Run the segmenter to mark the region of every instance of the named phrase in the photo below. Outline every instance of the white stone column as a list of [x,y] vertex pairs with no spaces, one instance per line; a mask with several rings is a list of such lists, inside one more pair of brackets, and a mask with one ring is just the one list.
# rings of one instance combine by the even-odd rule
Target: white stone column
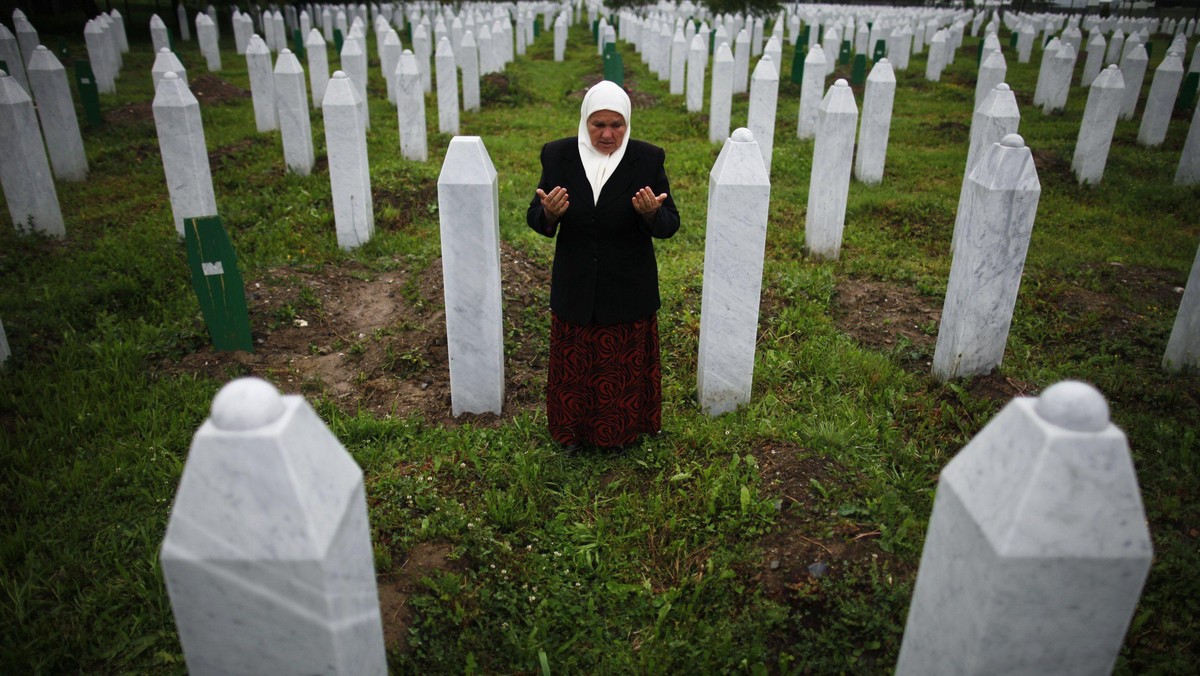
[[151,18],[149,24],[153,47],[155,54],[165,48],[169,49],[169,40],[166,25],[158,15],[154,14]]
[[838,79],[829,90],[820,106],[810,181],[805,230],[805,249],[815,258],[838,259],[842,241],[858,113],[852,90],[844,79]]
[[218,215],[205,139],[198,102],[185,83],[173,73],[167,72],[160,79],[152,105],[153,113],[176,230],[180,238],[184,238],[184,219]]
[[751,395],[770,194],[770,180],[752,132],[740,127],[725,143],[710,173],[697,377],[697,390],[700,406],[707,415],[716,416],[749,402]]
[[718,45],[713,61],[711,94],[709,116],[709,140],[713,143],[723,143],[730,135],[734,66],[734,57],[727,42]]
[[1052,57],[1047,74],[1048,80],[1043,107],[1043,113],[1048,114],[1063,110],[1066,105],[1076,60],[1076,55],[1073,47],[1068,43],[1061,46],[1057,53]]
[[299,175],[306,176],[312,171],[315,159],[305,74],[297,58],[290,50],[285,48],[280,53],[274,69],[274,90],[286,168]]
[[998,143],[1007,136],[1018,132],[1020,113],[1015,95],[1007,83],[1000,83],[995,86],[990,94],[973,113],[970,140],[964,177],[969,176],[977,161],[993,144]]
[[1045,104],[1047,93],[1050,87],[1050,67],[1061,46],[1061,44],[1058,38],[1052,38],[1048,44],[1044,47],[1039,67],[1039,73],[1035,88],[1033,99],[1033,106],[1040,107]]
[[384,35],[381,48],[381,72],[385,81],[388,101],[394,105],[396,101],[395,84],[395,73],[402,50],[402,44],[398,34],[395,29],[389,26]]
[[1165,140],[1171,115],[1183,78],[1183,63],[1178,53],[1168,53],[1156,70],[1147,99],[1146,106],[1136,141],[1143,146],[1158,146]]
[[247,45],[246,59],[257,131],[262,132],[274,130],[278,128],[275,98],[273,71],[271,52],[264,40],[254,34]]
[[735,94],[748,92],[750,39],[749,35],[744,29],[738,33],[734,42],[734,67],[733,90]]
[[940,81],[940,77],[946,62],[946,36],[944,31],[939,31],[933,35],[929,43],[929,51],[926,68],[925,77],[927,81]]
[[0,182],[14,227],[19,232],[33,231],[60,237],[65,236],[65,228],[50,167],[43,144],[32,100],[24,87],[14,78],[0,70],[0,149]]
[[370,240],[375,228],[365,129],[357,89],[344,71],[336,71],[329,81],[322,107],[338,246],[346,250],[354,249]]
[[39,44],[34,51],[29,63],[27,74],[37,108],[54,176],[64,181],[82,181],[87,178],[88,164],[65,69],[49,49]]
[[1193,185],[1200,182],[1200,105],[1198,105],[1192,116],[1188,132],[1174,179],[1175,185]]
[[951,269],[933,361],[933,375],[941,381],[988,373],[1001,364],[1040,196],[1040,186],[1032,154],[1018,134],[1011,134],[986,150],[963,183],[954,230]]
[[762,160],[769,176],[772,164],[773,144],[778,94],[779,77],[774,63],[769,55],[765,55],[756,63],[750,90],[747,128],[752,133],[762,155]]
[[209,72],[219,72],[221,68],[221,59],[216,26],[206,14],[200,13],[196,18],[197,39],[200,47],[201,54],[205,57]]
[[819,46],[814,46],[809,49],[804,61],[804,68],[802,78],[800,99],[798,109],[797,136],[801,139],[815,138],[819,116],[818,112],[824,93],[824,84],[826,77],[826,58],[823,49]]
[[13,21],[14,25],[14,30],[18,43],[23,61],[27,68],[32,59],[34,50],[41,42],[34,26],[23,16],[15,16]]
[[402,156],[407,159],[424,162],[428,158],[424,91],[416,56],[409,50],[404,50],[397,65],[396,78],[397,107],[400,149]]
[[320,110],[323,102],[325,92],[329,78],[329,70],[327,48],[327,44],[318,30],[314,28],[309,33],[305,41],[305,48],[311,86],[311,96],[314,109]]
[[[1200,369],[1200,249],[1198,249],[1167,345],[1162,364],[1165,370],[1175,372],[1185,369],[1195,371]],[[1200,111],[1193,116],[1200,120]]]
[[685,79],[687,60],[688,46],[681,29],[675,28],[670,48],[670,68],[669,93],[675,95],[681,95],[685,93]]
[[1072,161],[1072,170],[1080,184],[1098,184],[1103,176],[1117,120],[1124,97],[1124,82],[1119,68],[1114,64],[1103,70],[1092,82]]
[[896,670],[899,676],[942,674],[977,675],[1007,673],[1052,674],[1110,674],[1134,612],[1151,563],[1152,547],[1127,438],[1110,420],[1107,403],[1094,387],[1080,382],[1064,381],[1047,388],[1039,397],[1019,397],[1013,400],[942,470]]
[[1003,54],[999,49],[990,54],[980,67],[978,74],[975,92],[974,106],[975,110],[982,104],[985,98],[992,93],[996,86],[1006,81],[1007,73],[1007,66]]
[[462,82],[462,110],[467,111],[478,111],[481,105],[480,98],[480,65],[478,49],[472,31],[465,31],[459,52],[456,56],[456,60],[461,68]]
[[30,90],[18,40],[4,24],[0,22],[0,60],[6,61],[8,75],[14,78],[17,83],[29,94]]
[[192,673],[299,673],[386,674],[387,666],[362,471],[301,395],[281,396],[272,385],[255,377],[230,381],[214,398],[210,416],[193,437],[161,549],[162,568],[187,666]]
[[500,266],[499,207],[497,173],[480,137],[455,136],[448,147],[438,181],[438,196],[452,408],[455,417],[465,413],[501,413],[504,395],[503,323]]
[[1104,66],[1104,58],[1106,50],[1106,42],[1104,37],[1101,33],[1097,32],[1089,38],[1086,50],[1087,56],[1082,74],[1081,83],[1083,87],[1090,87],[1095,78],[1097,77]]
[[693,37],[687,53],[686,88],[686,108],[688,112],[699,112],[703,109],[706,69],[708,58],[707,45],[702,36],[698,34]]
[[884,57],[874,65],[866,81],[854,168],[854,175],[859,181],[869,185],[879,184],[883,178],[896,85],[896,80],[890,62]]
[[367,95],[367,57],[363,39],[351,36],[344,39],[340,60],[342,71],[346,73],[355,87],[358,97],[359,109],[364,129],[369,131],[370,127],[369,107]]
[[1018,59],[1018,63],[1030,63],[1032,52],[1037,33],[1031,23],[1025,23],[1019,32],[1017,45]]
[[448,38],[443,38],[438,43],[436,55],[438,115],[439,133],[458,134],[459,124],[459,112],[457,70],[455,56]]
[[89,20],[85,26],[84,35],[89,61],[92,67],[99,93],[108,94],[116,92],[115,77],[115,65],[111,61],[111,49],[108,40],[99,24],[94,20]]
[[189,24],[187,17],[187,10],[181,2],[176,8],[177,20],[179,31],[179,39],[185,42],[191,40]]
[[1148,63],[1148,56],[1144,47],[1139,42],[1121,58],[1120,68],[1125,82],[1125,97],[1119,119],[1127,120],[1134,118]]
[[565,57],[565,51],[568,28],[565,14],[559,14],[554,23],[554,60],[561,63]]
[[172,51],[168,48],[163,48],[156,55],[154,63],[151,70],[152,83],[156,91],[158,84],[165,72],[174,72],[186,85],[188,82],[186,71],[182,64]]
[[123,17],[115,7],[109,13],[110,19],[112,20],[114,28],[116,32],[117,40],[121,51],[126,53],[130,50],[127,37],[126,28]]
[[1119,64],[1123,53],[1123,49],[1125,41],[1125,33],[1119,28],[1114,31],[1108,44],[1104,61],[1106,65],[1109,64]]

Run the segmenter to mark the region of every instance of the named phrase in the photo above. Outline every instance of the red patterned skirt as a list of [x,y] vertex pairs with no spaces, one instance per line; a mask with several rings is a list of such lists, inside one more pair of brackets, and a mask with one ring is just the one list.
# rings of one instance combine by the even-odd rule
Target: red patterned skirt
[[632,443],[640,434],[656,434],[661,428],[661,372],[657,315],[635,322],[604,326],[572,324],[552,315],[547,397],[548,430],[555,441],[564,444],[575,442],[592,444],[601,447],[617,447]]

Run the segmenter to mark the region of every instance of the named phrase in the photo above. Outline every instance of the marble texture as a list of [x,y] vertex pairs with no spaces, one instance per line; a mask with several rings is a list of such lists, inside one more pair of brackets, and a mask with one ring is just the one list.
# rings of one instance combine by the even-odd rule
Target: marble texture
[[84,35],[87,54],[93,70],[98,90],[102,94],[116,93],[115,74],[116,64],[112,62],[111,45],[100,24],[95,20],[89,20],[85,26]]
[[670,54],[671,61],[670,66],[669,93],[675,95],[683,95],[685,91],[685,80],[687,61],[688,45],[680,28],[676,28],[671,41]]
[[560,62],[564,61],[567,36],[569,27],[565,14],[559,14],[554,23],[553,47],[554,53],[554,61]]
[[4,24],[0,22],[0,60],[4,61],[7,67],[7,75],[12,77],[28,95],[30,91],[28,82],[18,39]]
[[714,416],[734,410],[750,401],[759,315],[759,308],[770,196],[770,179],[751,130],[739,128],[726,141],[710,173],[697,375],[698,403],[707,415]]
[[31,61],[34,51],[41,43],[36,29],[28,19],[23,16],[18,16],[14,18],[13,34],[15,34],[24,64],[27,68]]
[[472,31],[465,31],[458,55],[458,64],[461,68],[462,86],[462,110],[467,111],[478,111],[480,107],[480,64],[477,46]]
[[309,75],[311,96],[314,109],[320,110],[322,105],[329,78],[329,68],[326,42],[319,31],[314,28],[309,32],[305,42],[305,49]]
[[47,158],[32,99],[22,85],[14,78],[0,70],[0,149],[0,183],[14,227],[19,232],[34,231],[48,235],[61,237],[65,235],[65,227],[49,162]]
[[190,91],[185,82],[171,72],[164,74],[157,87],[152,107],[176,231],[180,238],[184,238],[184,219],[218,215],[198,101]]
[[255,34],[248,43],[245,56],[247,64],[251,93],[257,131],[262,132],[272,131],[278,128],[271,52],[264,40]]
[[123,17],[115,7],[109,12],[109,16],[112,21],[120,50],[126,54],[129,50],[129,46],[127,37],[126,28]]
[[40,45],[35,48],[28,65],[27,74],[35,101],[54,176],[63,181],[84,181],[88,176],[88,163],[65,69],[49,49]]
[[187,17],[187,11],[182,2],[176,8],[178,32],[178,38],[182,41],[186,42],[191,40],[189,24]]
[[1125,34],[1119,27],[1113,33],[1109,40],[1104,60],[1104,64],[1119,64],[1123,53],[1123,49],[1125,41]]
[[743,29],[737,33],[733,46],[734,63],[733,74],[733,94],[739,94],[748,92],[750,45],[750,40],[748,32]]
[[1045,92],[1045,101],[1043,105],[1043,113],[1048,114],[1065,109],[1076,60],[1076,54],[1074,48],[1069,44],[1063,44],[1058,51],[1051,59],[1046,75],[1048,79]]
[[1144,47],[1139,43],[1125,53],[1119,65],[1125,82],[1125,96],[1119,117],[1120,120],[1128,120],[1134,118],[1149,59]]
[[1037,33],[1031,23],[1025,23],[1019,31],[1017,45],[1018,63],[1029,63],[1031,60],[1032,52]]
[[1124,81],[1119,67],[1114,63],[1100,73],[1091,84],[1073,155],[1072,170],[1080,184],[1098,184],[1102,179],[1113,137],[1117,120],[1124,97]]
[[709,112],[709,140],[713,143],[723,143],[730,135],[733,87],[734,56],[727,42],[721,42],[716,49],[713,61],[711,90]]
[[1151,84],[1137,138],[1138,144],[1145,146],[1157,146],[1162,144],[1166,137],[1171,115],[1182,83],[1184,70],[1182,60],[1178,53],[1168,53],[1156,70]]
[[826,30],[821,42],[825,57],[825,75],[827,76],[833,72],[838,60],[838,54],[840,47],[840,33],[836,26],[831,26]]
[[375,227],[365,128],[362,121],[361,104],[357,90],[347,74],[337,70],[329,80],[322,108],[338,246],[345,250],[357,248],[372,238]]
[[805,233],[805,248],[814,258],[837,259],[840,253],[851,172],[858,112],[853,93],[845,79],[838,79],[831,87],[820,105],[807,206]]
[[151,69],[152,82],[156,91],[160,80],[165,73],[172,72],[186,84],[188,80],[186,71],[182,64],[174,53],[168,48],[162,48],[156,55],[154,63]]
[[876,62],[866,80],[860,120],[859,134],[854,167],[854,175],[859,181],[869,185],[879,184],[883,179],[896,86],[895,75],[888,59],[884,58]]
[[402,50],[402,43],[397,32],[389,26],[384,33],[380,49],[381,54],[380,63],[381,73],[385,82],[388,102],[396,105],[395,74]]
[[1101,33],[1096,33],[1088,39],[1086,51],[1087,56],[1085,62],[1081,78],[1081,85],[1089,88],[1104,66],[1104,61],[1107,45],[1104,37]]
[[222,66],[216,26],[212,20],[207,14],[199,13],[196,18],[196,26],[197,38],[202,56],[206,59],[207,68],[211,72],[219,72]]
[[817,45],[810,48],[804,60],[804,69],[802,77],[800,98],[798,108],[797,131],[797,137],[801,139],[807,139],[816,137],[819,116],[819,112],[825,88],[826,72],[825,61],[826,57],[823,49]]
[[153,49],[156,54],[163,49],[168,49],[170,48],[167,26],[157,14],[153,14],[149,22],[149,25]]
[[[1166,371],[1176,372],[1186,369],[1193,372],[1200,371],[1200,248],[1198,248],[1186,285],[1161,364]],[[1194,114],[1193,129],[1196,127],[1195,120],[1200,118],[1200,111]]]
[[687,53],[686,86],[685,104],[687,112],[701,112],[703,108],[706,70],[708,58],[708,46],[702,35],[697,34],[692,37]]
[[279,53],[274,70],[274,90],[285,161],[288,170],[302,176],[308,176],[312,170],[315,159],[305,73],[297,58],[290,50],[285,48]]
[[449,144],[438,180],[438,197],[451,393],[452,416],[466,413],[501,413],[504,395],[503,321],[500,266],[499,203],[497,173],[481,138],[472,136],[455,136]]
[[762,155],[762,160],[769,176],[772,163],[774,134],[778,94],[779,77],[775,64],[769,55],[764,55],[756,64],[750,89],[747,127],[752,134]]
[[896,670],[899,676],[1014,674],[1110,674],[1151,564],[1152,546],[1126,435],[1111,423],[1105,398],[1090,385],[1065,380],[1046,389],[1039,398],[1019,397],[1011,401],[955,456],[941,473]]
[[235,53],[240,56],[244,56],[250,37],[254,33],[253,20],[250,15],[235,11],[232,21],[232,25],[234,34]]
[[359,112],[364,130],[370,130],[370,119],[368,111],[368,81],[367,56],[365,46],[365,40],[351,35],[344,40],[340,60],[342,72],[345,72],[354,86],[358,98]]
[[940,81],[941,74],[946,64],[946,35],[944,31],[939,31],[934,34],[929,42],[929,51],[925,74],[926,81]]
[[983,152],[1008,135],[1019,132],[1020,112],[1015,95],[1007,83],[999,83],[977,108],[973,114],[970,135],[970,140],[964,177],[968,176]]
[[978,109],[985,99],[990,95],[997,85],[1006,82],[1007,74],[1007,65],[1003,53],[999,50],[994,50],[982,63],[978,72],[973,109]]
[[459,127],[459,112],[457,70],[455,56],[450,44],[449,38],[442,38],[438,44],[436,54],[438,125],[439,132],[454,135],[458,133]]
[[161,549],[161,566],[189,673],[196,674],[263,674],[267,673],[386,674],[387,666],[362,471],[302,396],[281,396],[271,383],[254,378],[242,378],[225,385],[214,398],[210,415],[193,437]]
[[425,105],[424,93],[417,59],[411,50],[404,50],[400,57],[395,75],[396,85],[399,139],[402,156],[406,159],[424,162],[428,156]]
[[988,373],[1001,364],[1040,196],[1041,189],[1031,152],[1019,135],[1011,134],[986,150],[963,182],[954,229],[951,268],[933,360],[933,375],[940,381]]
[[1061,43],[1056,36],[1049,41],[1044,47],[1039,67],[1039,72],[1035,87],[1033,99],[1033,106],[1040,107],[1045,104],[1050,84],[1050,66],[1061,47]]
[[1181,154],[1174,180],[1174,185],[1192,185],[1200,183],[1200,105],[1198,105],[1192,115],[1187,136]]

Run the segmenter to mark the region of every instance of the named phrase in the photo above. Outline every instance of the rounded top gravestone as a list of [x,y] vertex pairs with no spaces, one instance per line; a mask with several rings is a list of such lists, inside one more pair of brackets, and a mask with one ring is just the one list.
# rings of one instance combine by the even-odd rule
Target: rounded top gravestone
[[1103,396],[1093,385],[1078,381],[1063,381],[1052,386],[1043,392],[1038,399],[1035,410],[1039,416],[1048,422],[1069,430],[1079,432],[1100,432],[1107,428],[1109,421],[1109,408]]
[[1001,145],[1008,148],[1021,148],[1025,146],[1025,144],[1022,136],[1014,133],[1006,135],[1000,142]]
[[742,127],[744,128],[739,128],[734,131],[731,137],[731,141],[742,143],[754,142],[754,138],[752,133],[749,129]]
[[211,421],[217,428],[227,431],[246,431],[266,426],[278,420],[285,412],[282,398],[277,389],[267,381],[257,378],[239,378],[225,385],[214,398],[212,406]]

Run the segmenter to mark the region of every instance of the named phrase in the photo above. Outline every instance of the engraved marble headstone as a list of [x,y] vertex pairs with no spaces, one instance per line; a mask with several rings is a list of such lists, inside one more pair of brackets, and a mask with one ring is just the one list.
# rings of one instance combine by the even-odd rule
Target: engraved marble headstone
[[312,171],[315,159],[305,74],[296,56],[288,49],[282,49],[277,59],[274,71],[274,87],[278,118],[284,153],[285,164],[290,171],[305,177]]
[[103,94],[116,93],[115,77],[116,65],[112,60],[111,44],[100,23],[93,19],[88,21],[84,30],[84,35],[88,58],[91,63],[99,92]]
[[1092,83],[1099,74],[1104,65],[1103,61],[1106,51],[1106,41],[1102,33],[1097,32],[1089,38],[1086,50],[1087,56],[1081,78],[1081,84],[1086,87],[1090,87]]
[[1067,101],[1076,60],[1076,52],[1070,44],[1064,44],[1051,59],[1046,75],[1047,79],[1043,109],[1043,114],[1048,114],[1065,109]]
[[838,79],[831,87],[820,105],[809,190],[805,230],[805,249],[816,258],[837,259],[840,253],[851,172],[858,112],[853,93],[845,79]]
[[1188,132],[1174,179],[1175,185],[1192,185],[1200,182],[1200,106],[1197,106],[1191,118]]
[[1017,296],[1041,190],[1032,154],[1018,134],[1011,134],[986,150],[963,183],[954,229],[950,275],[933,361],[933,375],[941,381],[987,373],[1001,364]]
[[764,55],[756,65],[751,83],[747,126],[758,145],[764,164],[769,176],[772,163],[773,142],[778,94],[779,77],[774,63],[769,55]]
[[981,64],[978,75],[975,93],[974,108],[978,108],[997,85],[1006,82],[1007,66],[1003,53],[998,49],[990,54]]
[[456,136],[449,143],[438,181],[438,196],[452,412],[456,416],[466,413],[501,413],[504,395],[504,349],[500,267],[499,208],[497,173],[480,137]]
[[946,64],[946,36],[944,31],[939,31],[933,35],[929,45],[929,52],[926,66],[925,79],[928,81],[939,81]]
[[854,176],[861,182],[871,185],[880,183],[883,177],[896,85],[896,80],[889,60],[885,58],[879,60],[873,67],[866,81],[854,168]]
[[217,215],[217,211],[199,104],[185,83],[173,73],[168,72],[163,75],[158,85],[152,107],[176,230],[179,237],[184,238],[184,219]]
[[388,102],[396,104],[395,91],[395,72],[402,50],[402,43],[397,32],[389,26],[385,31],[380,49],[381,53],[380,65],[386,87]]
[[0,61],[4,61],[9,76],[13,78],[28,94],[30,90],[25,70],[19,42],[16,37],[4,24],[0,22]]
[[685,78],[687,62],[688,46],[681,28],[675,28],[670,47],[670,65],[669,92],[674,95],[681,95],[685,93]]
[[283,396],[267,381],[246,377],[225,385],[214,398],[211,415],[195,434],[171,512],[161,552],[161,564],[188,670],[195,674],[323,673],[386,675],[387,669],[362,471],[301,395]]
[[[1188,369],[1193,371],[1200,370],[1200,248],[1198,248],[1167,346],[1162,363],[1164,370],[1177,371]],[[1195,117],[1200,117],[1199,111]]]
[[365,127],[361,115],[361,102],[356,88],[344,71],[336,71],[328,82],[322,108],[338,247],[347,250],[354,249],[371,240],[375,227]]
[[205,57],[209,72],[217,72],[221,70],[221,59],[216,26],[212,20],[207,14],[199,13],[196,18],[197,39],[200,47],[201,54]]
[[404,50],[400,57],[395,75],[396,85],[398,125],[401,153],[404,158],[417,161],[426,161],[428,156],[424,91],[416,58],[411,50]]
[[314,109],[320,110],[323,102],[325,91],[329,78],[329,70],[327,48],[327,44],[319,31],[314,28],[309,33],[305,41],[305,48],[308,66],[312,101]]
[[1080,127],[1072,162],[1072,170],[1080,184],[1095,184],[1100,182],[1104,172],[1117,120],[1124,97],[1124,82],[1119,68],[1114,64],[1103,70],[1091,84],[1084,115]]
[[54,175],[60,180],[71,181],[81,181],[86,179],[88,172],[88,164],[65,69],[50,50],[44,46],[39,45],[35,49],[28,65],[27,74],[35,100]]
[[167,27],[160,17],[156,14],[151,16],[149,24],[153,48],[155,53],[160,52],[163,48],[170,49],[170,41]]
[[998,83],[973,113],[966,167],[963,177],[968,176],[983,152],[994,144],[1000,142],[1005,136],[1018,132],[1020,113],[1015,95],[1007,83]]
[[1148,94],[1145,109],[1137,138],[1138,144],[1146,146],[1156,146],[1162,144],[1166,137],[1171,115],[1183,78],[1183,62],[1178,53],[1169,52],[1157,68]]
[[174,72],[186,85],[188,81],[186,71],[179,59],[169,48],[162,48],[156,55],[151,71],[153,87],[157,89],[158,84],[162,77],[166,72]]
[[1044,46],[1033,98],[1033,106],[1044,106],[1050,85],[1050,67],[1061,46],[1061,42],[1055,36]]
[[748,92],[750,40],[749,35],[743,28],[737,35],[734,41],[734,48],[733,91],[736,94]]
[[370,127],[367,81],[368,75],[366,51],[364,47],[365,39],[354,37],[353,30],[351,35],[344,40],[341,55],[341,62],[342,71],[349,77],[355,88],[358,100],[359,112],[364,129],[369,131]]
[[264,40],[257,35],[253,35],[248,43],[245,57],[246,59],[257,131],[264,132],[278,129],[278,124],[275,97],[273,70],[271,52]]
[[1038,398],[1016,397],[942,470],[896,670],[899,676],[1013,674],[1109,674],[1112,670],[1151,563],[1152,547],[1128,442],[1123,432],[1111,423],[1105,398],[1090,385],[1066,380],[1047,388]]
[[43,144],[32,100],[26,91],[16,79],[0,70],[0,149],[0,182],[14,227],[19,232],[34,231],[54,236],[65,236],[65,229],[53,177]]
[[458,79],[455,55],[451,46],[449,38],[442,38],[438,44],[436,52],[438,126],[440,133],[458,134],[459,121]]
[[1125,95],[1119,118],[1123,120],[1133,119],[1135,114],[1149,60],[1145,48],[1138,42],[1130,49],[1126,51],[1119,64],[1125,83]]
[[697,392],[700,405],[706,414],[716,416],[749,402],[751,394],[771,182],[752,133],[741,127],[727,140],[710,173],[697,377]]

